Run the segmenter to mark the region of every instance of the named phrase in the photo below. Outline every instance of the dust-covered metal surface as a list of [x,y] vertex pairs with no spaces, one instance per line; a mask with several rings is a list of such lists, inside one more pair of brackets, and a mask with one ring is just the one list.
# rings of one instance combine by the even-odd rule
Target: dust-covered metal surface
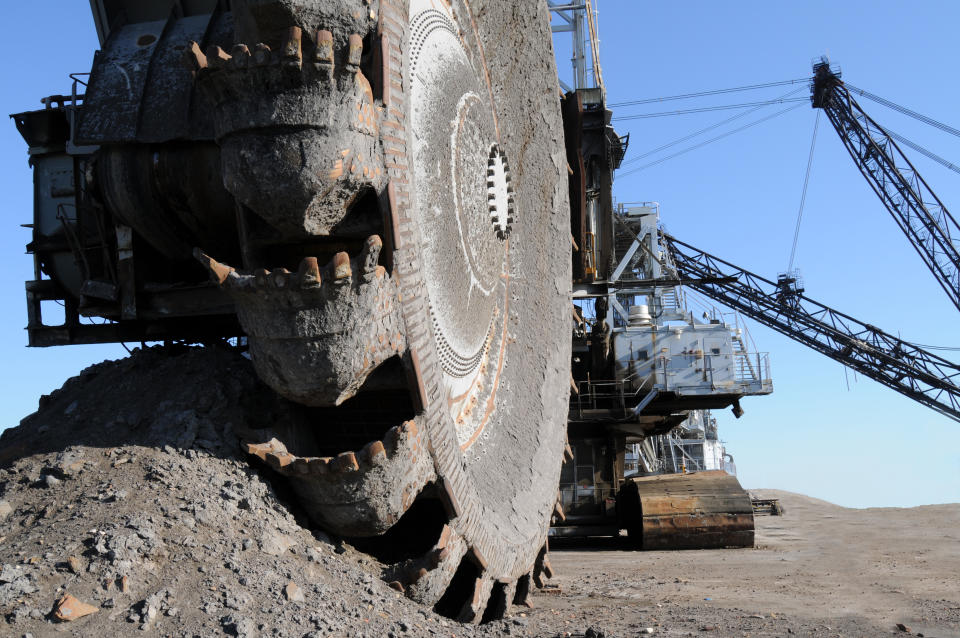
[[621,490],[618,500],[619,515],[630,536],[639,541],[643,549],[659,550],[668,549],[700,549],[734,547],[752,547],[754,543],[754,528],[753,509],[749,495],[735,478],[721,470],[685,474],[658,475],[629,479]]

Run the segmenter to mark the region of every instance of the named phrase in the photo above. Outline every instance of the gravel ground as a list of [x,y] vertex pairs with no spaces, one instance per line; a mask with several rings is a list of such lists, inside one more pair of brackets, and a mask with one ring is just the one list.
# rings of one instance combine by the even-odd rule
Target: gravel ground
[[858,636],[916,635],[960,638],[960,504],[899,508],[849,509],[797,494],[773,490],[752,490],[763,497],[779,498],[786,510],[784,516],[757,515],[756,549],[638,552],[608,544],[552,546],[551,560],[562,595],[534,597],[536,608],[529,613],[531,635],[581,634],[591,626],[609,636],[657,635],[662,636]]
[[[171,353],[153,349],[89,368],[40,402],[40,410],[0,436],[0,524],[0,636],[76,635],[239,636],[388,636],[474,633],[410,602],[379,580],[380,565],[348,545],[308,528],[266,478],[239,455],[237,433],[256,428],[250,420],[282,417],[285,409],[256,379],[247,361],[233,353],[208,349],[185,349]],[[57,618],[58,605],[68,593],[72,598],[60,615],[73,610],[71,621]]]
[[758,516],[757,549],[638,553],[612,544],[555,548],[551,559],[561,593],[534,595],[534,609],[514,608],[506,619],[478,627],[456,624],[410,602],[380,581],[381,564],[342,541],[308,527],[282,486],[239,454],[238,437],[278,419],[296,418],[295,411],[259,383],[246,360],[232,352],[210,349],[149,350],[91,367],[39,402],[40,408],[0,438],[0,636],[104,635],[209,636],[616,636],[870,636],[910,634],[960,638],[960,504],[901,509],[850,510],[799,495],[766,490],[786,506],[784,517]]

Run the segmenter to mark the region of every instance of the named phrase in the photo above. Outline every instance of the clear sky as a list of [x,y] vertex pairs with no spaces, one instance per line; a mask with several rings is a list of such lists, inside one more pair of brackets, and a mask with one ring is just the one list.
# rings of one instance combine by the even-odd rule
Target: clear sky
[[[813,58],[827,53],[853,84],[949,124],[960,127],[956,78],[956,35],[960,6],[953,2],[657,2],[599,0],[601,56],[610,103],[806,77]],[[722,435],[735,458],[743,485],[793,490],[849,506],[887,506],[960,501],[960,425],[873,382],[844,371],[842,366],[752,322],[750,332],[761,350],[771,352],[775,393],[743,401],[746,414],[737,421],[728,411],[718,413]],[[787,267],[815,113],[803,107],[690,153],[617,180],[614,193],[620,201],[659,200],[664,224],[679,238],[771,279]],[[959,346],[956,312],[851,161],[831,127],[822,118],[796,260],[811,297],[905,338],[923,344]],[[37,399],[92,362],[126,355],[120,346],[26,349],[23,281],[32,277],[32,262],[23,250],[31,235],[18,224],[31,222],[32,184],[25,147],[11,120],[0,128],[0,186],[4,195],[0,255],[0,296],[6,309],[0,318],[0,354],[5,364],[0,383],[0,427],[13,425],[36,408]],[[88,71],[97,42],[87,2],[39,1],[10,4],[0,27],[0,52],[4,61],[0,105],[6,114],[40,107],[40,96],[69,92],[68,72]],[[630,158],[737,113],[721,112],[616,122],[619,133],[631,133]],[[863,99],[861,103],[877,121],[960,164],[960,141]],[[616,110],[619,115],[775,98],[796,86]],[[914,162],[949,209],[960,207],[960,177],[921,157]],[[773,106],[737,121],[744,124],[779,109]],[[560,75],[569,75],[567,61],[560,59]]]

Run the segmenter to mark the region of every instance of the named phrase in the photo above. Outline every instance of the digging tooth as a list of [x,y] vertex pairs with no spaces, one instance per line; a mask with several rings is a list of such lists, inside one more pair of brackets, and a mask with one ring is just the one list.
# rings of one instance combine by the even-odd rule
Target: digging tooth
[[203,53],[198,43],[191,41],[184,55],[184,59],[187,66],[191,71],[195,72],[208,68],[208,63],[206,55]]
[[309,474],[317,476],[318,475],[326,475],[330,470],[331,457],[314,457],[310,459],[308,464],[309,468]]
[[298,457],[296,457],[285,450],[281,451],[272,452],[266,455],[266,462],[275,470],[280,470],[291,464]]
[[235,272],[235,269],[219,262],[207,255],[198,248],[195,248],[192,255],[207,269],[213,281],[220,285],[226,281],[230,274]]
[[392,456],[396,453],[400,439],[400,428],[395,426],[388,430],[383,439],[385,445],[389,450],[389,455]]
[[446,548],[434,550],[431,556],[431,563],[433,568],[438,567],[450,554],[450,550]]
[[249,64],[251,57],[251,53],[248,46],[245,43],[235,44],[231,51],[232,61],[233,66],[240,68],[246,68]]
[[364,446],[360,453],[360,459],[371,465],[378,465],[382,463],[386,460],[386,453],[384,445],[381,441],[373,441]]
[[231,60],[231,56],[225,52],[222,48],[216,45],[212,45],[206,50],[206,55],[208,66],[215,68],[223,67]]
[[254,53],[253,54],[253,60],[256,65],[261,66],[268,65],[271,61],[272,54],[271,49],[267,44],[261,42],[256,44]]
[[357,34],[351,34],[348,39],[348,56],[346,66],[347,73],[356,73],[359,69],[363,49],[362,38]]
[[276,439],[273,439],[265,443],[246,443],[244,446],[246,453],[258,457],[261,461],[266,461],[267,455],[273,452],[275,448]]
[[338,252],[333,259],[334,280],[338,283],[348,283],[350,278],[352,277],[352,272],[349,255],[345,252]]
[[425,568],[418,568],[414,573],[410,580],[410,584],[414,584],[416,583],[428,575],[429,571]]
[[533,609],[533,604],[530,598],[531,574],[525,574],[517,580],[513,601],[513,604],[522,606]]
[[302,30],[298,26],[288,27],[283,51],[284,65],[291,68],[300,69],[302,64]]
[[478,623],[481,619],[492,591],[493,582],[490,578],[479,577],[474,580],[473,587],[473,593],[470,599],[466,602],[457,619],[459,622],[468,623]]
[[547,559],[548,546],[545,544],[540,550],[534,564],[532,575],[532,579],[533,583],[538,589],[542,589],[545,585],[545,581],[544,577],[549,566]]
[[558,499],[554,507],[553,515],[558,521],[562,522],[566,520],[565,514],[560,500],[560,496],[558,493]]
[[289,283],[290,271],[285,268],[279,268],[281,269],[276,269],[270,273],[270,280],[274,287],[280,289],[286,288]]
[[333,39],[332,33],[327,30],[318,30],[316,37],[316,50],[314,56],[314,68],[324,74],[328,80],[332,79],[334,66]]
[[302,475],[310,474],[311,468],[311,464],[315,457],[296,457],[290,465],[291,469],[296,473]]
[[376,275],[378,259],[383,245],[382,239],[377,235],[371,235],[366,241],[361,256],[362,269],[364,279],[368,281],[373,279]]
[[388,587],[389,587],[403,594],[405,591],[403,584],[396,580],[388,583]]
[[268,270],[264,268],[259,268],[254,271],[254,280],[257,287],[261,288],[265,288],[269,281],[269,276],[270,274]]
[[320,286],[322,282],[318,261],[316,257],[306,257],[301,260],[298,270],[297,277],[301,288],[315,288]]
[[546,556],[543,561],[543,572],[547,579],[552,579],[554,576],[554,571],[550,562]]
[[354,472],[360,469],[357,461],[356,456],[353,452],[342,452],[330,462],[330,470],[336,472]]

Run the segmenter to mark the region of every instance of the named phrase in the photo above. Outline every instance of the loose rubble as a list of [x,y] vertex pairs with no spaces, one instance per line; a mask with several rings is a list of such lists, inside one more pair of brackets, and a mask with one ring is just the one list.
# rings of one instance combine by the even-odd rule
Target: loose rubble
[[444,619],[406,599],[380,580],[380,564],[346,544],[308,527],[274,485],[240,453],[239,437],[294,410],[258,382],[247,360],[235,352],[211,348],[155,349],[136,351],[130,358],[94,365],[39,402],[40,410],[0,436],[0,626],[0,636],[54,636],[64,622],[83,635],[142,635],[145,630],[160,636],[388,636],[475,633],[476,629]]

